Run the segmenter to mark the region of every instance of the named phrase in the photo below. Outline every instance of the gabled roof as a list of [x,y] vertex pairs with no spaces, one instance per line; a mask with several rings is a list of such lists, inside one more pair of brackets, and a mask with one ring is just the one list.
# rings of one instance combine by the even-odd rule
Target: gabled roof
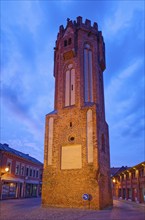
[[53,111],[45,115],[57,114],[58,111],[57,110],[53,110]]
[[119,171],[120,167],[112,167],[111,169],[110,167],[110,172],[111,176],[114,176],[116,172],[117,173]]
[[34,158],[30,156],[28,155],[30,154],[26,154],[16,150],[12,148],[10,148],[8,144],[1,144],[0,142],[0,150],[3,151],[4,151],[17,156],[30,161],[37,164],[42,165],[43,165],[41,162]]
[[110,173],[112,178],[113,177],[119,175],[125,171],[132,172],[132,170],[141,168],[145,166],[145,161],[142,162],[134,166],[130,167],[125,166],[119,167],[114,167],[110,168]]

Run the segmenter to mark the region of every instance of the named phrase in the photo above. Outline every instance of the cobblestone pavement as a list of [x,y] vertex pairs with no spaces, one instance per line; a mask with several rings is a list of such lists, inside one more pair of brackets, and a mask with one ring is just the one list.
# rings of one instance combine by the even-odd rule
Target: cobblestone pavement
[[80,209],[64,208],[42,208],[41,205],[41,199],[39,198],[32,198],[28,199],[6,200],[0,202],[0,219],[3,220],[145,220],[145,205],[138,204],[131,202],[122,201],[114,200],[114,204],[112,208],[110,208],[103,210],[84,210]]

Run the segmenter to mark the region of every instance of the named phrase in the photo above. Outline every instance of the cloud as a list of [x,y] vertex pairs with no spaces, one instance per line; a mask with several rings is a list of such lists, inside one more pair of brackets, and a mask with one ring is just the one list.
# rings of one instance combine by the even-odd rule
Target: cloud
[[[49,96],[49,90],[54,86],[53,77],[53,70],[52,61],[50,60],[49,47],[50,42],[47,38],[47,43],[45,43],[46,39],[46,36],[42,34],[38,28],[44,20],[44,16],[41,9],[39,6],[38,2],[28,2],[12,2],[6,3],[3,2],[2,6],[4,11],[2,15],[3,20],[1,28],[3,33],[2,38],[2,76],[2,89],[3,103],[8,109],[9,113],[15,115],[15,119],[22,120],[22,124],[26,126],[29,132],[35,136],[36,133],[42,133],[42,124],[44,120],[41,121],[43,117],[45,118],[47,111],[52,105],[53,101],[46,98],[46,96]],[[9,19],[10,15],[6,20],[6,14],[11,14],[12,19]],[[52,92],[50,92],[52,98],[53,97]],[[16,10],[18,6],[19,10]],[[50,71],[50,75],[49,75],[48,71]],[[53,55],[51,59],[53,60]],[[41,37],[41,39],[37,39]]]
[[74,1],[72,0],[60,0],[58,1],[54,1],[54,3],[53,1],[54,7],[56,7],[63,12],[66,11],[68,11],[68,7],[71,7],[74,3]]
[[122,1],[118,1],[117,4],[113,5],[115,6],[111,13],[112,15],[109,14],[108,19],[105,20],[103,26],[103,32],[105,36],[106,40],[108,38],[114,40],[114,37],[119,38],[125,33],[127,29],[133,27],[134,23],[132,22],[134,19],[134,14],[138,11],[143,13],[144,10],[143,1]]
[[[127,154],[131,155],[134,159],[134,163],[140,162],[138,158],[134,158],[134,154],[140,155],[140,160],[144,160],[142,156],[144,143],[144,79],[143,70],[144,62],[142,58],[134,59],[132,56],[132,62],[130,59],[130,64],[126,64],[125,68],[119,69],[118,67],[118,72],[114,74],[105,89],[106,109],[107,120],[110,128],[110,136],[111,156],[111,160],[113,163],[113,165],[120,163],[119,161],[126,160],[120,155]],[[131,163],[131,159],[127,164]]]
[[131,64],[124,68],[126,69],[121,70],[113,76],[113,74],[112,75],[112,79],[109,84],[105,89],[106,97],[107,97],[106,100],[113,100],[115,104],[116,98],[117,100],[119,96],[120,97],[123,91],[123,87],[126,88],[127,88],[128,91],[125,92],[129,92],[129,91],[128,87],[131,87],[134,85],[127,85],[129,86],[127,87],[123,85],[125,85],[127,84],[129,79],[134,77],[134,76],[138,71],[139,67],[143,64],[143,60],[142,59],[138,59],[129,63]]
[[29,105],[28,103],[24,103],[22,99],[20,99],[21,95],[16,93],[16,91],[11,88],[9,88],[5,86],[2,91],[2,95],[3,101],[5,105],[9,110],[12,114],[14,114],[17,119],[21,121],[22,125],[25,125],[29,131],[31,133],[40,137],[41,135],[41,131],[40,129],[42,125],[37,123],[37,119],[34,120],[32,116],[29,111]]
[[[119,71],[118,75],[114,76],[111,81],[105,89],[106,105],[107,118],[116,130],[116,126],[119,126],[118,130],[123,129],[122,122],[127,124],[127,121],[125,121],[125,117],[129,117],[127,116],[132,114],[137,115],[138,113],[140,118],[144,117],[143,116],[143,89],[144,91],[143,82],[143,76],[140,75],[140,78],[138,78],[138,74],[140,66],[144,63],[140,59],[126,67],[123,71]],[[115,108],[115,113],[114,115],[114,111],[111,110]],[[134,114],[135,110],[136,114]],[[118,124],[121,123],[121,125]]]
[[[2,11],[1,9],[2,15],[2,24],[5,24],[6,28],[14,25],[13,24],[17,25],[15,26],[23,27],[27,30],[28,29],[31,33],[35,35],[38,28],[41,22],[41,20],[43,17],[43,15],[41,9],[40,9],[38,1],[3,1],[1,4]],[[10,14],[11,14],[11,16],[7,16]]]

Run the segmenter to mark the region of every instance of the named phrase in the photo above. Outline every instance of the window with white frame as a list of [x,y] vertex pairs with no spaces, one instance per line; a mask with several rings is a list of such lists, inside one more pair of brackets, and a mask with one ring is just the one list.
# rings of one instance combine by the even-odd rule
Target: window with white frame
[[144,177],[144,168],[143,168],[139,170],[139,177]]
[[15,173],[17,175],[21,174],[20,173],[20,162],[16,162]]
[[131,172],[133,173],[131,175],[133,180],[134,179],[136,178],[136,171],[135,170]]
[[21,175],[24,176],[25,166],[24,164],[21,164]]
[[36,173],[35,169],[33,169],[33,177],[35,177],[35,173]]
[[32,168],[30,166],[30,171],[29,176],[32,177]]
[[39,171],[37,169],[36,174],[36,178],[40,177],[39,176]]
[[7,162],[6,167],[8,167],[9,168],[8,173],[11,173],[12,165],[12,159],[7,159]]
[[29,166],[27,166],[26,169],[25,175],[28,176],[29,176]]

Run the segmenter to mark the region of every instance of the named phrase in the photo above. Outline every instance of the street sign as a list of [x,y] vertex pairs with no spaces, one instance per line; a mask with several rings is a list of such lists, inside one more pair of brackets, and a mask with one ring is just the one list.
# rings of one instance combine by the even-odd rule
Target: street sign
[[89,200],[89,196],[90,198],[89,194],[83,194],[82,196],[83,200],[87,200],[85,201]]

